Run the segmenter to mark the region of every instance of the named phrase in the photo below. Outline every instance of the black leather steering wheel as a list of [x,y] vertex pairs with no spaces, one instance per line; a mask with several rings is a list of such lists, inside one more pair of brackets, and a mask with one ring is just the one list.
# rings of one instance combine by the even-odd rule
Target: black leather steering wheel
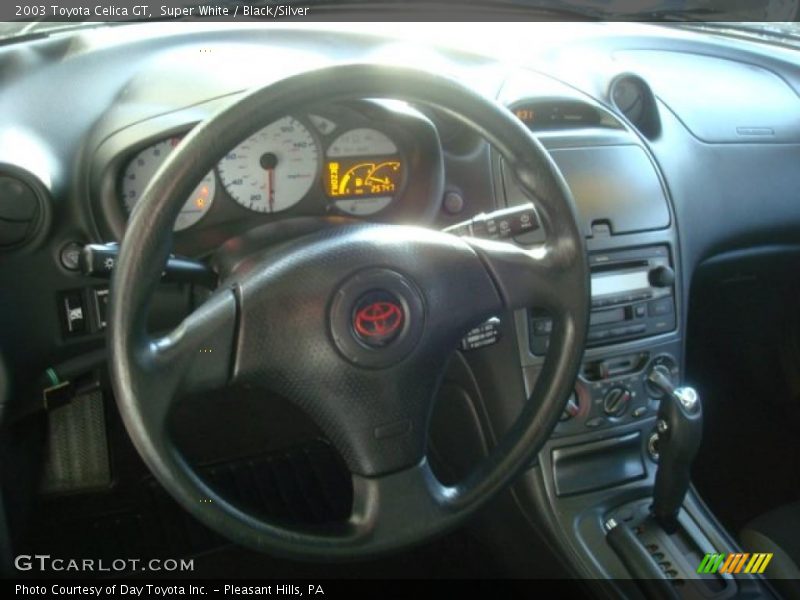
[[[370,65],[342,65],[300,74],[254,91],[196,127],[173,152],[147,188],[129,222],[113,277],[109,333],[113,383],[119,410],[133,443],[160,483],[196,518],[229,539],[256,549],[304,559],[361,557],[410,545],[456,525],[510,483],[527,466],[551,433],[573,386],[582,355],[588,319],[589,280],[584,242],[567,185],[543,147],[506,108],[449,79],[411,69]],[[491,142],[535,202],[548,241],[532,250],[501,242],[458,237],[428,229],[396,225],[358,224],[325,229],[250,257],[245,268],[226,281],[169,336],[153,340],[145,329],[147,309],[171,248],[173,222],[199,177],[241,140],[284,115],[296,113],[323,94],[330,103],[357,98],[391,98],[438,107]],[[345,523],[301,529],[259,519],[222,498],[193,472],[166,434],[167,416],[175,398],[190,391],[226,386],[237,381],[264,387],[293,401],[319,425],[351,470],[354,496],[351,516]],[[465,332],[496,313],[533,306],[546,308],[554,318],[549,352],[533,393],[514,426],[465,481],[446,487],[435,478],[426,459],[427,424],[445,364]],[[363,308],[376,305],[390,316],[371,337],[374,324],[354,323]]]

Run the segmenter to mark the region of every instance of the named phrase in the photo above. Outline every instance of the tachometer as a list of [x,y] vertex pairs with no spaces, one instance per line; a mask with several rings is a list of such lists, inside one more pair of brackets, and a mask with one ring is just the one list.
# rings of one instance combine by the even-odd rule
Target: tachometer
[[220,177],[228,193],[241,205],[254,211],[271,213],[288,209],[299,202],[309,191],[317,174],[319,163],[317,146],[309,130],[294,117],[284,117],[259,131],[240,144],[225,156],[218,166]]
[[[181,137],[171,137],[146,148],[137,154],[128,164],[123,174],[122,183],[122,192],[124,205],[130,214],[143,191],[159,167],[166,159],[169,154],[180,141]],[[182,208],[173,229],[177,231],[184,230],[198,222],[208,211],[213,203],[215,192],[215,180],[213,172],[209,172],[200,182]]]

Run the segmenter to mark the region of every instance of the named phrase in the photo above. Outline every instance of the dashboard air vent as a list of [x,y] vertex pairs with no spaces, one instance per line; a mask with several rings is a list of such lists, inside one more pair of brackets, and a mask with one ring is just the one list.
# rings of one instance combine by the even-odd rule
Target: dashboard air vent
[[40,230],[44,217],[45,208],[43,191],[37,182],[29,181],[22,176],[5,168],[0,167],[0,251],[16,249],[30,243]]

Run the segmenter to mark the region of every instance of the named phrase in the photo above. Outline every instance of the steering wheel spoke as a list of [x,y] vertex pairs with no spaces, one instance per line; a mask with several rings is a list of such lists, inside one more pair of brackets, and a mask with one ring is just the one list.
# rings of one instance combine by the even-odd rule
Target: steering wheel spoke
[[150,382],[146,389],[140,389],[138,393],[146,395],[147,401],[142,404],[149,418],[154,424],[163,425],[172,404],[177,398],[201,391],[223,387],[230,382],[230,375],[235,353],[236,300],[231,290],[220,290],[185,318],[182,323],[166,336],[154,339],[143,338],[138,351],[133,354],[135,365],[142,377],[137,377],[137,383]]
[[404,470],[378,477],[353,476],[354,501],[351,522],[357,543],[364,544],[368,552],[382,552],[401,545],[412,544],[424,539],[434,531],[446,528],[453,517],[453,502],[459,490],[442,485],[432,472],[426,458],[417,464]]

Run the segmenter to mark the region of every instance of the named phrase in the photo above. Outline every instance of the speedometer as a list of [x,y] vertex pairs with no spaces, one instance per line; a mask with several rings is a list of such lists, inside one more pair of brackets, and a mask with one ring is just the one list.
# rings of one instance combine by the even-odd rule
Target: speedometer
[[[137,154],[128,164],[123,174],[122,183],[122,193],[124,205],[130,214],[141,195],[147,185],[160,166],[180,141],[181,137],[171,137],[146,148]],[[195,224],[208,212],[214,199],[215,191],[215,180],[213,172],[209,172],[201,181],[194,190],[182,208],[174,226],[174,231],[181,231]]]
[[309,130],[294,117],[284,117],[257,132],[228,153],[218,165],[220,177],[228,193],[241,205],[254,211],[271,213],[288,209],[299,202],[309,191],[317,175],[319,164],[317,145]]

